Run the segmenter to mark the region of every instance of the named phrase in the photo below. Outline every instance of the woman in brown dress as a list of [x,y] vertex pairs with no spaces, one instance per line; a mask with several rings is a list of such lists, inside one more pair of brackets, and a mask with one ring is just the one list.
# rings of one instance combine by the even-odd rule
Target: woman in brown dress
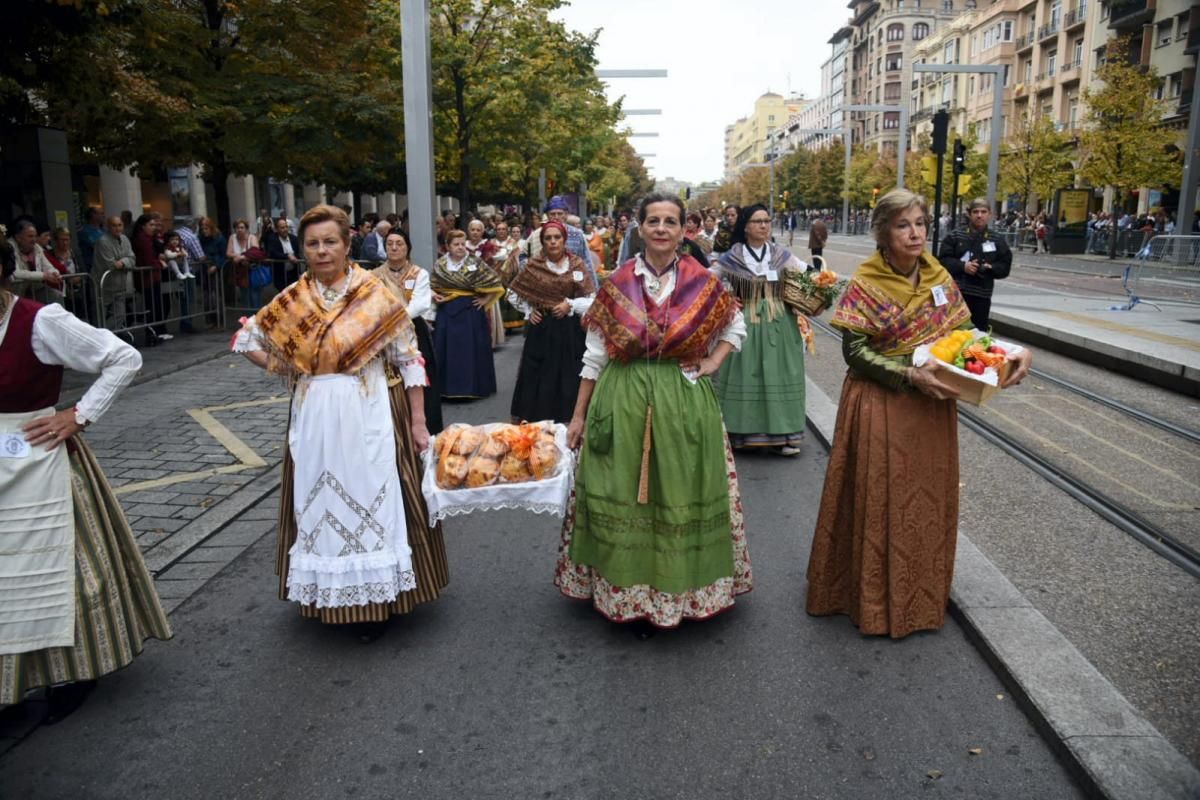
[[[950,275],[925,249],[929,214],[922,197],[898,188],[881,198],[872,216],[872,230],[880,250],[857,268],[831,322],[843,330],[843,354],[849,369],[844,382],[808,570],[807,612],[814,615],[847,614],[864,634],[904,637],[913,631],[942,627],[952,579],[957,535],[958,497],[957,392],[938,378],[935,365],[912,367],[914,349],[961,327],[970,327],[970,314]],[[1014,357],[1015,365],[1003,386],[1017,383],[1027,372],[1032,358],[1028,350]]]

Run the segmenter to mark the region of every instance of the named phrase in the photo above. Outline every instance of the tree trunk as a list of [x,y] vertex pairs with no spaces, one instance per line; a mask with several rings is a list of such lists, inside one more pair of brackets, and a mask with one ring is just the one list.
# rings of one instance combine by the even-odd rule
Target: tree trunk
[[218,153],[210,160],[208,165],[214,188],[218,227],[223,232],[231,231],[231,216],[227,182],[229,171],[223,153]]

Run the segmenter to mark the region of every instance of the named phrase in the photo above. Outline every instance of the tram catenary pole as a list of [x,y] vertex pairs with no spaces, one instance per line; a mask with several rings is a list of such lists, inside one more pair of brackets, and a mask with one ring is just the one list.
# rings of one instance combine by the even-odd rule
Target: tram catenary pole
[[409,231],[413,246],[412,262],[431,266],[435,263],[434,230],[434,205],[435,201],[431,97],[432,93],[428,0],[401,0],[402,46],[402,79],[404,87],[404,119]]

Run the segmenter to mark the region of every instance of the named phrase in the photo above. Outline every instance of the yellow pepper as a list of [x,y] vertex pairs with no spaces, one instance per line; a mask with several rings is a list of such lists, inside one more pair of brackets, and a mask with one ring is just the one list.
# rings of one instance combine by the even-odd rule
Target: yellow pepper
[[973,338],[971,332],[964,330],[957,330],[938,340],[930,349],[931,355],[941,361],[948,363],[953,363],[960,352]]

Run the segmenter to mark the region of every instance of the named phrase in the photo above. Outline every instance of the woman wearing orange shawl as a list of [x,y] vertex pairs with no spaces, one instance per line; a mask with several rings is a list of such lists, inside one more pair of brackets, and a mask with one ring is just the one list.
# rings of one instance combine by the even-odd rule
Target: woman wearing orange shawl
[[[938,379],[935,366],[911,367],[914,349],[961,327],[970,328],[970,314],[950,274],[925,250],[928,212],[922,197],[898,188],[879,200],[871,224],[879,250],[857,268],[831,322],[843,330],[843,354],[849,368],[844,382],[808,570],[807,612],[814,615],[847,614],[863,633],[901,638],[913,631],[942,627],[953,573],[958,519],[958,463],[956,391]],[[1017,360],[1005,385],[1018,382],[1030,368],[1027,350]]]
[[[428,528],[423,500],[413,481],[402,481],[402,470],[415,471],[416,453],[429,445],[422,398],[426,378],[413,327],[404,304],[378,278],[349,261],[349,220],[341,210],[321,204],[305,214],[298,227],[309,270],[245,323],[233,341],[233,351],[243,353],[255,364],[286,376],[293,390],[282,486],[278,559],[281,597],[300,603],[302,615],[333,623],[380,622],[437,597],[447,580],[441,530]],[[388,389],[402,384],[404,395]]]

